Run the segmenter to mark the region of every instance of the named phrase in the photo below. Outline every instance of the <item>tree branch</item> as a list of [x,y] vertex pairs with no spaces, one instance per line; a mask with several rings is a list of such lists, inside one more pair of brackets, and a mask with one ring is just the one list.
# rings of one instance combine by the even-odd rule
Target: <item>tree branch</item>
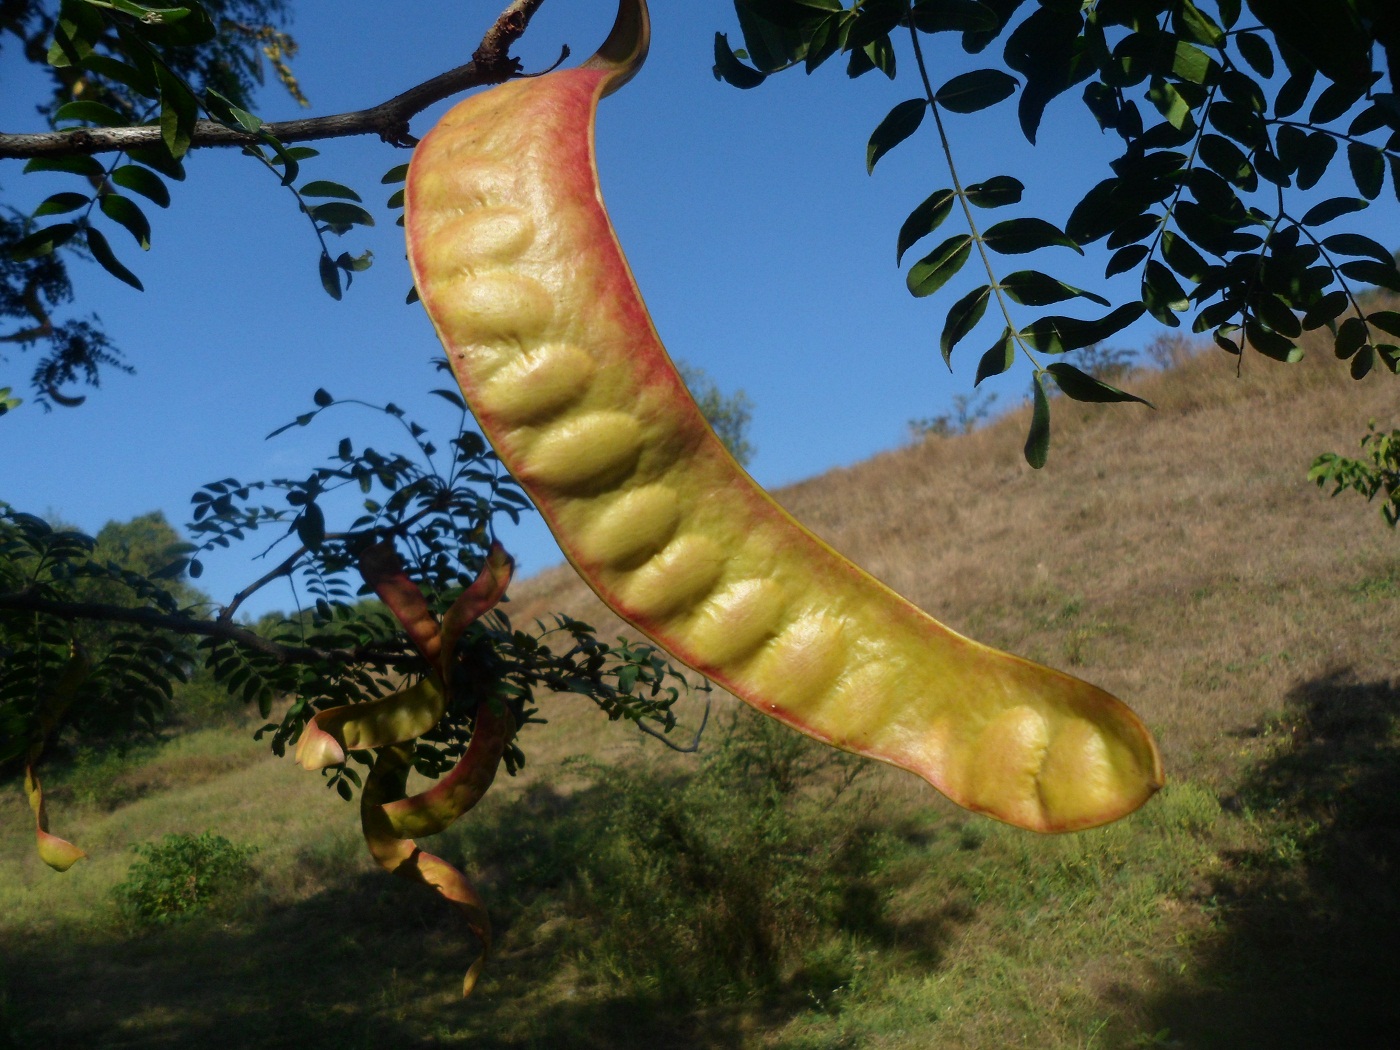
[[350,649],[324,649],[283,645],[266,638],[239,624],[166,613],[150,608],[134,608],[96,603],[56,601],[24,592],[0,595],[0,611],[8,610],[39,613],[67,620],[83,620],[124,623],[181,634],[205,636],[227,641],[273,656],[281,663],[326,661],[335,663],[386,662],[404,657],[405,651],[369,647]]
[[[346,113],[263,124],[261,130],[284,144],[373,133],[396,146],[412,146],[416,140],[409,134],[409,120],[430,105],[470,88],[503,82],[520,74],[520,61],[510,56],[509,50],[524,33],[532,16],[545,0],[513,0],[487,31],[470,62],[428,80],[373,108]],[[0,159],[66,156],[122,151],[161,143],[161,129],[157,124],[128,127],[91,127],[39,133],[0,134]],[[209,121],[197,121],[191,137],[191,147],[253,146],[262,140],[261,135]]]

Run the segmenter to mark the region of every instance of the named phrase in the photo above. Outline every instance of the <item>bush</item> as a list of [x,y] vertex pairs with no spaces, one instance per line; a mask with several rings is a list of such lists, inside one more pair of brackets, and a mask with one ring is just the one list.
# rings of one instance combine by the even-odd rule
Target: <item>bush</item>
[[186,834],[169,834],[157,843],[138,845],[132,849],[143,858],[132,865],[127,879],[112,889],[122,915],[139,924],[163,923],[187,917],[228,898],[255,873],[249,859],[258,851],[256,847],[238,845],[223,837],[206,831],[197,836]]
[[882,928],[885,899],[878,887],[881,841],[861,821],[848,789],[868,763],[808,740],[769,720],[741,709],[730,723],[710,732],[700,764],[687,774],[668,774],[653,767],[574,763],[592,784],[565,797],[543,787],[465,829],[465,852],[475,864],[499,868],[508,880],[488,899],[513,902],[519,912],[499,914],[503,926],[552,931],[551,955],[574,959],[585,981],[640,998],[693,1004],[727,1002],[762,996],[820,1002],[851,981],[861,950]]
[[808,740],[771,720],[741,710],[696,776],[670,786],[642,773],[610,770],[619,793],[608,834],[590,860],[594,906],[608,905],[613,914],[595,945],[616,975],[663,998],[705,997],[720,1001],[786,991],[818,996],[848,982],[852,974],[832,972],[832,958],[855,959],[849,945],[879,923],[881,903],[868,892],[877,862],[870,835],[847,815],[832,812],[834,798],[866,764]]

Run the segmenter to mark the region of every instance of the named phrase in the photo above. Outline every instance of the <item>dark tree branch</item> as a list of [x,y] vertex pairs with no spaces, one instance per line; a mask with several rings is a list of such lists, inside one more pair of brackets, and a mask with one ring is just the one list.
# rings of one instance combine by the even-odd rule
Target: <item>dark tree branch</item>
[[[397,146],[411,146],[415,141],[409,133],[409,120],[428,106],[470,88],[503,82],[520,74],[520,62],[508,53],[544,0],[513,0],[489,29],[469,62],[428,80],[379,105],[355,112],[263,124],[261,129],[285,144],[372,133]],[[132,127],[78,128],[61,131],[16,134],[0,133],[0,159],[66,156],[127,150],[161,143],[161,129],[157,124]],[[262,136],[209,121],[198,121],[191,137],[191,147],[251,146],[259,143]]]
[[82,620],[124,623],[181,634],[216,638],[273,656],[280,662],[384,663],[403,658],[406,651],[369,647],[350,649],[324,649],[283,645],[266,638],[239,624],[166,613],[150,608],[133,608],[95,603],[58,601],[39,597],[30,593],[0,594],[0,610],[40,613],[66,620]]

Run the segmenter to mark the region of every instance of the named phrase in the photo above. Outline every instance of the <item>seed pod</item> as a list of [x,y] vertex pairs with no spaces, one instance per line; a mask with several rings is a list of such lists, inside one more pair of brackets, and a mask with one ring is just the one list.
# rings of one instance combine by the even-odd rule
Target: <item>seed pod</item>
[[1134,810],[1162,784],[1161,760],[1147,730],[1124,704],[1093,685],[968,640],[936,622],[805,530],[753,483],[712,433],[660,344],[603,206],[593,150],[593,120],[598,101],[632,77],[647,51],[649,24],[644,0],[625,0],[604,48],[579,68],[506,83],[459,103],[417,146],[407,178],[405,222],[415,284],[481,429],[538,506],[568,559],[607,604],[651,639],[761,711],[827,743],[912,770],[963,806],[1030,829],[1061,832],[1105,823]]
[[46,808],[41,784],[31,764],[25,766],[25,790],[36,821],[36,847],[40,859],[51,868],[60,872],[66,871],[79,860],[87,857],[86,852],[72,843],[49,832]]
[[[409,749],[401,746],[381,748],[361,793],[361,812],[362,830],[368,847],[376,862],[387,871],[435,891],[458,911],[482,943],[482,952],[470,967],[464,979],[462,996],[470,995],[490,952],[492,937],[488,913],[478,893],[461,871],[441,858],[423,850],[413,841],[399,836],[385,808],[403,800],[409,767]],[[492,764],[484,774],[487,786],[496,769]],[[473,755],[474,739],[466,755]]]
[[429,731],[441,718],[447,706],[443,682],[450,681],[456,641],[469,624],[498,604],[510,582],[514,561],[499,543],[493,544],[478,576],[448,610],[441,629],[431,614],[420,588],[406,576],[397,555],[379,544],[373,557],[361,559],[362,574],[404,625],[414,643],[433,666],[433,674],[410,687],[377,700],[319,711],[304,727],[295,752],[296,761],[305,769],[314,771],[345,762],[347,750],[377,748],[407,742]]

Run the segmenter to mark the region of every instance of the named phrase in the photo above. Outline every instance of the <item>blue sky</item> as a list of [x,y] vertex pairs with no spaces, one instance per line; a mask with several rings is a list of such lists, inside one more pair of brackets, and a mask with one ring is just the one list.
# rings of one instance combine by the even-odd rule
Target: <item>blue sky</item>
[[[673,356],[706,370],[726,392],[743,388],[754,402],[752,474],[775,487],[864,458],[905,441],[907,420],[945,412],[954,394],[970,392],[977,359],[999,330],[992,318],[959,349],[951,376],[936,348],[946,307],[983,278],[973,264],[931,300],[913,300],[895,263],[895,234],[910,209],[949,179],[930,127],[883,159],[872,177],[865,172],[865,141],[892,105],[918,93],[907,43],[898,57],[907,67],[894,84],[875,72],[851,83],[838,59],[809,77],[795,70],[747,93],[717,82],[711,74],[713,32],[724,29],[740,44],[732,7],[722,0],[657,1],[651,57],[635,81],[603,103],[598,132],[599,168],[610,213],[662,337]],[[167,213],[152,207],[152,250],[144,254],[119,230],[111,242],[147,288],[138,294],[89,266],[74,271],[80,304],[96,313],[138,370],[134,377],[110,376],[81,409],[42,413],[29,404],[0,421],[0,499],[95,530],[105,522],[161,508],[176,525],[187,520],[189,496],[205,481],[303,474],[353,431],[360,443],[390,441],[378,418],[345,414],[266,442],[264,435],[310,407],[313,390],[399,404],[445,439],[454,417],[426,391],[443,383],[428,364],[439,349],[421,308],[402,303],[410,283],[399,229],[382,208],[380,225],[342,238],[347,250],[373,249],[376,262],[336,304],[319,289],[314,238],[291,198],[264,170],[230,150],[194,154]],[[316,114],[366,107],[467,59],[504,0],[464,2],[309,0],[297,5],[295,69]],[[1036,213],[1061,223],[1084,189],[1101,178],[1112,147],[1072,96],[1053,106],[1036,149],[1023,142],[1011,100],[977,116],[950,117],[951,136],[965,182],[1013,173],[1029,187],[1023,205],[996,217]],[[612,0],[548,0],[516,52],[530,71],[550,66],[566,42],[579,62],[599,44],[614,17]],[[409,154],[365,137],[324,144],[322,157],[303,166],[303,178],[333,178],[357,188],[372,207],[388,197],[378,178]],[[8,47],[0,53],[0,129],[35,130],[38,81]],[[1053,249],[1035,257],[1035,266],[1118,300],[1135,298],[1135,276],[1102,280],[1103,256]],[[201,585],[223,600],[267,567],[249,560],[265,543],[211,557]],[[0,186],[11,203],[29,207],[72,177],[20,175],[21,162],[0,161]],[[528,574],[561,559],[534,517],[507,538]],[[934,85],[965,69],[996,64],[997,51],[969,58],[945,35],[931,55]],[[985,385],[1009,408],[1027,391],[1027,373],[1020,369]],[[278,88],[268,86],[259,115],[274,120],[301,113]],[[245,607],[252,613],[292,605],[287,591],[273,588]],[[0,385],[24,383],[25,360],[5,365]],[[1118,341],[1140,346],[1155,329],[1141,322]],[[417,117],[412,130],[422,135],[445,105]],[[955,232],[956,212],[937,238]]]

